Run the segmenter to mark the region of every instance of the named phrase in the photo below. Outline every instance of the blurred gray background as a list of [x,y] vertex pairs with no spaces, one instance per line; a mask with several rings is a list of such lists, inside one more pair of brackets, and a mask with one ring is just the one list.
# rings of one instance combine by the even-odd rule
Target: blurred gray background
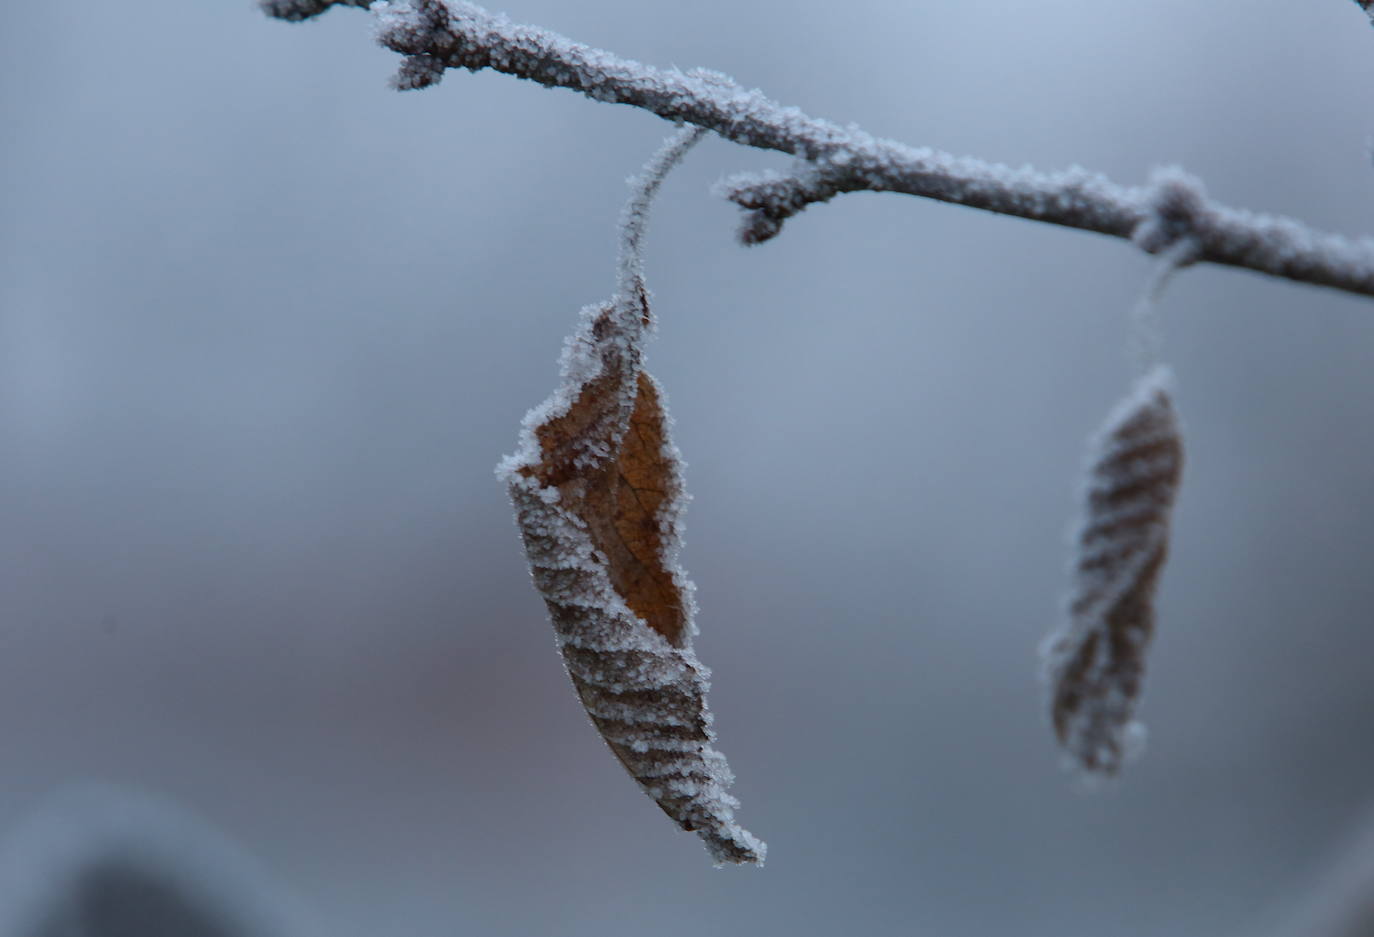
[[[685,561],[700,588],[700,657],[716,671],[712,702],[747,827],[770,842],[767,868],[720,871],[635,788],[587,723],[567,683],[492,466],[513,447],[520,416],[554,387],[556,354],[581,305],[609,295],[623,185],[669,129],[650,115],[491,74],[450,73],[439,88],[401,96],[386,87],[397,57],[372,45],[368,16],[345,9],[298,27],[264,19],[252,3],[11,3],[0,37],[0,831],[65,781],[90,777],[174,798],[238,841],[305,902],[329,935],[845,935],[1254,935],[1280,926],[1374,802],[1374,303],[1216,267],[1182,273],[1162,304],[1190,452],[1142,713],[1151,731],[1147,755],[1109,790],[1085,795],[1061,769],[1043,715],[1036,646],[1056,619],[1084,442],[1128,384],[1125,315],[1144,285],[1150,262],[1123,242],[899,196],[851,195],[807,211],[763,248],[735,245],[736,209],[707,193],[719,176],[785,161],[709,139],[666,184],[646,257],[662,329],[649,364],[668,389],[693,496]],[[1156,164],[1180,162],[1222,200],[1354,235],[1374,229],[1374,29],[1349,0],[1047,0],[1039,2],[512,0],[509,15],[656,65],[716,67],[790,105],[904,141],[1049,170],[1078,163],[1135,184]]]

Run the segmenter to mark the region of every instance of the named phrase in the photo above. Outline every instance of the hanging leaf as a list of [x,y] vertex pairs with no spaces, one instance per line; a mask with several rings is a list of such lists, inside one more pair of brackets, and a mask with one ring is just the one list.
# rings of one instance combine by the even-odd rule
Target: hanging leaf
[[1076,538],[1067,627],[1048,641],[1045,651],[1054,731],[1069,755],[1087,772],[1115,774],[1143,740],[1143,727],[1132,720],[1140,695],[1146,652],[1154,631],[1154,594],[1167,553],[1170,516],[1180,479],[1183,457],[1182,441],[1169,391],[1171,379],[1167,368],[1157,366],[1139,381],[1132,394],[1115,409],[1091,446],[1084,520]]
[[651,166],[625,216],[620,288],[614,300],[583,310],[580,328],[568,341],[562,361],[563,384],[552,397],[525,417],[518,451],[502,462],[497,473],[508,485],[536,587],[546,602],[571,680],[594,725],[630,774],[676,823],[701,837],[717,863],[762,863],[766,846],[733,821],[737,801],[725,792],[733,778],[723,756],[716,749],[705,697],[709,673],[691,650],[695,608],[692,585],[677,562],[685,502],[680,455],[672,443],[660,385],[642,368],[641,347],[651,321],[648,300],[639,271],[638,246],[648,201],[663,174],[699,134],[684,134]]

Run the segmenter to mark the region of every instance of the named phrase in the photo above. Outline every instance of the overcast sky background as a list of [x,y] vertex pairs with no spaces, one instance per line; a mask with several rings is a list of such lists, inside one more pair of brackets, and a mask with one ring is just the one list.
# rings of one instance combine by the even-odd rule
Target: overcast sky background
[[[1126,314],[1147,280],[1149,261],[1124,242],[895,195],[846,195],[795,218],[774,243],[746,250],[733,242],[737,210],[707,192],[720,175],[784,162],[710,138],[666,183],[646,246],[661,331],[648,362],[668,391],[693,495],[685,561],[700,589],[700,658],[716,672],[711,700],[747,827],[770,843],[767,868],[720,870],[628,780],[575,703],[492,466],[514,446],[519,418],[554,387],[556,355],[581,306],[609,295],[623,185],[669,129],[650,115],[491,74],[449,73],[439,88],[401,95],[386,87],[397,57],[372,45],[367,15],[344,9],[298,27],[266,19],[249,3],[12,4],[0,42],[0,824],[10,829],[63,782],[95,778],[173,799],[242,844],[337,937],[926,934],[953,937],[1271,935],[1374,803],[1374,488],[1374,306],[1367,300],[1232,270],[1192,269],[1177,277],[1161,306],[1189,453],[1147,682],[1148,753],[1110,790],[1086,796],[1060,768],[1043,712],[1035,647],[1056,619],[1083,443],[1127,387]],[[1136,184],[1157,164],[1181,163],[1223,201],[1355,235],[1374,229],[1374,30],[1349,0],[1048,0],[1037,2],[519,0],[509,15],[654,64],[715,67],[789,105],[910,143],[1053,170],[1077,163]]]

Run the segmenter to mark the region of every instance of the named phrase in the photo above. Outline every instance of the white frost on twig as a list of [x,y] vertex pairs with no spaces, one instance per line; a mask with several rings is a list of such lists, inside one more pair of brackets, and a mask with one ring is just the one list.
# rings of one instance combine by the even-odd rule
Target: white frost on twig
[[1204,235],[1211,218],[1201,183],[1179,170],[1169,167],[1154,171],[1146,197],[1147,215],[1134,233],[1133,242],[1158,258],[1144,289],[1131,314],[1131,353],[1136,373],[1143,376],[1162,363],[1161,355],[1163,331],[1158,312],[1158,302],[1165,288],[1178,270],[1195,262],[1201,252]]
[[[380,0],[372,4],[380,43],[406,56],[394,82],[399,89],[414,89],[437,83],[448,68],[492,69],[543,84],[571,89],[597,100],[642,108],[669,120],[704,126],[737,143],[797,155],[801,164],[789,173],[731,177],[718,190],[749,211],[740,237],[755,244],[776,235],[785,220],[810,205],[849,191],[899,192],[1129,239],[1149,217],[1145,190],[1121,185],[1081,168],[1049,173],[1007,166],[874,137],[860,129],[813,118],[717,75],[656,68],[572,41],[545,29],[519,24],[462,0]],[[1351,239],[1314,230],[1297,221],[1208,204],[1206,209],[1213,222],[1199,240],[1198,260],[1253,269],[1268,274],[1374,296],[1374,238]],[[289,19],[302,19],[335,5],[360,5],[359,0],[262,0],[266,12]]]

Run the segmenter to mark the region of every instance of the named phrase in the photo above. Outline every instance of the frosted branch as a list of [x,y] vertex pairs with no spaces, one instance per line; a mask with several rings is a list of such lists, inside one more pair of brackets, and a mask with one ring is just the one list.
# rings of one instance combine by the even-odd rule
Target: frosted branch
[[290,21],[301,21],[318,15],[334,5],[351,6],[367,8],[370,4],[370,0],[260,0],[260,7],[270,16]]
[[[737,176],[720,183],[719,192],[748,211],[739,235],[745,243],[759,243],[777,234],[785,220],[810,205],[852,191],[899,192],[1128,239],[1154,254],[1163,248],[1158,237],[1142,237],[1140,228],[1159,231],[1158,187],[1126,187],[1080,167],[1051,173],[1002,165],[875,137],[856,127],[843,127],[776,103],[757,90],[746,90],[719,73],[656,68],[575,42],[547,30],[519,24],[462,0],[380,0],[372,4],[381,44],[405,56],[394,82],[402,90],[436,84],[448,68],[491,69],[549,86],[568,88],[600,101],[635,106],[674,122],[696,124],[742,145],[788,153],[800,159],[792,172]],[[1262,273],[1374,296],[1374,238],[1352,239],[1316,230],[1294,219],[1231,208],[1206,199],[1199,184],[1192,182],[1186,233],[1197,241],[1197,260],[1251,269]],[[261,0],[266,13],[290,20],[306,19],[334,5],[362,6],[362,0]]]

